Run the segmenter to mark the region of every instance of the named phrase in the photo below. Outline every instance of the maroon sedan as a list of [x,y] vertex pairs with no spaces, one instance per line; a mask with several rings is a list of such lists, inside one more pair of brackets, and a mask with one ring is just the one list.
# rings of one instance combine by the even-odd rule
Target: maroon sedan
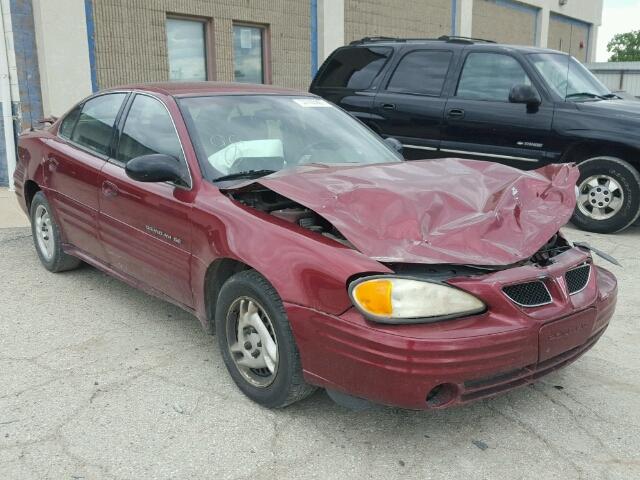
[[550,165],[528,172],[486,162],[455,159],[404,162],[393,140],[383,141],[352,117],[316,96],[272,87],[199,83],[132,85],[104,91],[85,99],[47,129],[21,135],[15,183],[21,205],[31,218],[35,248],[44,267],[53,272],[71,270],[83,261],[197,315],[207,332],[216,332],[224,362],[237,385],[248,397],[268,407],[282,407],[308,396],[316,387],[324,387],[337,400],[363,399],[414,409],[439,408],[487,397],[530,382],[578,358],[601,337],[615,309],[617,289],[613,274],[593,264],[589,250],[568,241],[559,231],[573,213],[578,172],[572,165]]

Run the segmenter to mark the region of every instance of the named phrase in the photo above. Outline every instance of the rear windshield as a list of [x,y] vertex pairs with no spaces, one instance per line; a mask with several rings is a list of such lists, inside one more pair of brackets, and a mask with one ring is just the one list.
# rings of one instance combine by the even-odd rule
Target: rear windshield
[[366,89],[370,87],[374,79],[382,69],[392,52],[392,47],[351,47],[338,50],[332,55],[316,79],[315,87],[325,87],[359,89]]

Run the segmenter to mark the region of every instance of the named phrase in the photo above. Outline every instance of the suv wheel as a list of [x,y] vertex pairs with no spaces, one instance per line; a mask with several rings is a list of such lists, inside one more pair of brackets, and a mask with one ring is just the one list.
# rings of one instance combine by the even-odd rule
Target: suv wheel
[[283,407],[302,399],[314,392],[315,388],[304,381],[299,353],[281,300],[276,291],[264,277],[254,270],[246,270],[232,276],[222,287],[216,303],[215,326],[220,350],[227,368],[234,381],[243,393],[255,402],[270,408]]
[[613,233],[623,230],[632,224],[640,214],[640,174],[634,167],[624,160],[614,157],[603,156],[588,159],[578,165],[581,173],[578,183],[578,196],[576,208],[572,220],[574,224],[583,230],[599,233]]
[[51,212],[51,208],[46,198],[42,192],[37,192],[33,197],[30,208],[30,215],[32,234],[36,250],[42,265],[48,270],[55,273],[74,269],[80,266],[82,262],[77,258],[69,255],[63,252],[59,228]]

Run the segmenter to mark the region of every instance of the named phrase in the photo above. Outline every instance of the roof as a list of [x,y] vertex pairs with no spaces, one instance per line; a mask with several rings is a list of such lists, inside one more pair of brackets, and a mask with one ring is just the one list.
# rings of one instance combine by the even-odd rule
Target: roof
[[145,83],[136,83],[116,86],[108,90],[134,90],[145,91],[178,97],[185,96],[220,95],[247,94],[301,95],[302,96],[309,96],[309,93],[293,89],[278,87],[270,85],[265,85],[238,83],[204,81],[199,82],[167,82]]
[[546,48],[521,45],[502,44],[489,40],[461,37],[447,36],[443,36],[439,38],[404,38],[382,37],[366,37],[362,39],[351,42],[348,46],[363,46],[367,45],[386,46],[393,46],[400,47],[406,45],[441,45],[445,43],[449,46],[456,46],[460,48],[497,49],[504,49],[513,50],[525,53],[558,53],[566,55],[566,52],[561,52]]

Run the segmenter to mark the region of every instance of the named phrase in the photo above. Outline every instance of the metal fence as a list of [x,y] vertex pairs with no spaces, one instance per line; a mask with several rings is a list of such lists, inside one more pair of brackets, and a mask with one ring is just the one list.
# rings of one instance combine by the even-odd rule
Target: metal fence
[[586,65],[612,92],[624,92],[629,96],[640,99],[640,62],[608,62],[604,63],[591,63]]

